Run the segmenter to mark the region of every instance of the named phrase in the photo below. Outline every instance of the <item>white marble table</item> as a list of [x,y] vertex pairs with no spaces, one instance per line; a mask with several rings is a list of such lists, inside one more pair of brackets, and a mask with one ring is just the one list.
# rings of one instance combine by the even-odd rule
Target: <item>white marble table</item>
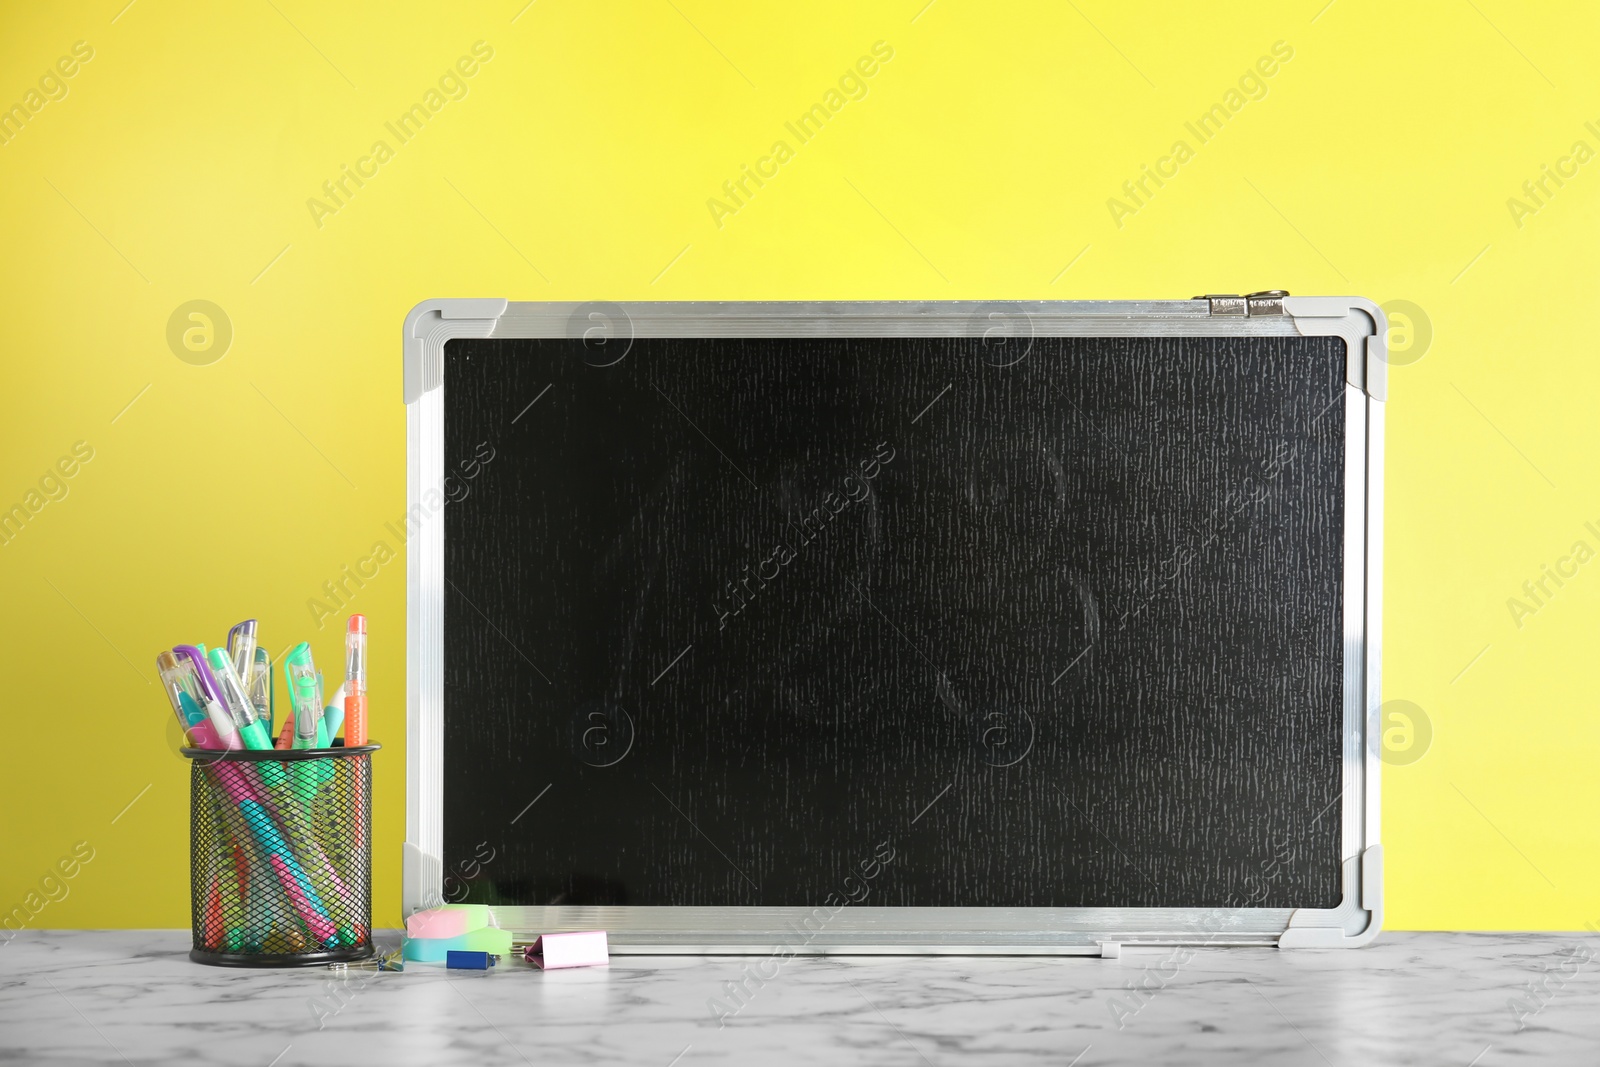
[[[326,970],[250,971],[203,967],[187,960],[187,931],[38,931],[0,945],[0,1061],[34,1064],[234,1064],[262,1067],[332,1064],[544,1065],[871,1064],[937,1067],[956,1062],[1077,1065],[1241,1063],[1497,1065],[1600,1062],[1600,935],[1388,934],[1368,949],[1342,952],[1206,949],[1185,960],[1168,949],[1127,949],[1121,958],[835,958],[790,960],[719,1027],[708,1001],[737,1005],[724,990],[753,959],[615,957],[610,968],[543,973],[516,961],[483,975],[413,964],[402,974],[356,975],[337,993]],[[1521,1019],[1507,1002],[1523,1001]]]

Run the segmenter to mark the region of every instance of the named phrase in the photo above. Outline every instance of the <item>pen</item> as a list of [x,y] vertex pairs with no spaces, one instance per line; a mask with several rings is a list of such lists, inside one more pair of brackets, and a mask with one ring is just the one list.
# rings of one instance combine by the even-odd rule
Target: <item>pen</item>
[[[363,614],[352,614],[348,620],[346,640],[346,675],[344,709],[345,744],[347,748],[367,744],[367,620]],[[357,807],[352,813],[352,839],[358,848],[366,845]]]
[[231,628],[228,633],[227,648],[242,686],[255,707],[257,720],[263,723],[269,737],[273,732],[271,697],[271,658],[257,642],[257,619],[247,619]]
[[204,709],[219,743],[215,747],[236,751],[244,747],[230,715],[221,702],[214,679],[201,650],[203,646],[179,645],[173,648],[174,655],[181,659],[187,659],[192,667]]
[[346,673],[344,707],[345,742],[347,747],[367,745],[367,620],[363,614],[354,614],[348,619],[346,641]]
[[258,720],[264,723],[269,737],[273,732],[273,674],[271,668],[271,658],[267,651],[258,645],[255,650],[252,668],[246,687],[252,702],[255,706]]
[[208,721],[200,701],[198,684],[192,665],[178,658],[170,651],[162,651],[156,658],[158,673],[184,733],[187,743],[196,748],[209,749],[222,747]]
[[227,650],[241,683],[248,688],[256,663],[255,651],[257,646],[257,619],[247,619],[229,629],[226,644]]
[[272,748],[272,740],[264,724],[258,720],[255,706],[247,695],[233,662],[222,649],[212,649],[209,654],[211,669],[221,698],[246,748],[252,750],[264,750]]

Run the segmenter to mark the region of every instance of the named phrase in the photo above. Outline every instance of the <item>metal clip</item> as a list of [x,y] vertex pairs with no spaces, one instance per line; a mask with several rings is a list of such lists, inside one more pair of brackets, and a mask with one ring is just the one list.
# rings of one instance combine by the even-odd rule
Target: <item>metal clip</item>
[[329,971],[346,977],[353,971],[371,971],[384,972],[405,970],[402,949],[395,949],[386,953],[380,953],[360,960],[345,962],[332,962],[327,965]]
[[1202,294],[1192,299],[1209,301],[1209,314],[1215,316],[1244,317],[1279,316],[1286,314],[1283,307],[1283,298],[1290,294],[1284,290],[1265,290],[1242,296],[1237,294]]

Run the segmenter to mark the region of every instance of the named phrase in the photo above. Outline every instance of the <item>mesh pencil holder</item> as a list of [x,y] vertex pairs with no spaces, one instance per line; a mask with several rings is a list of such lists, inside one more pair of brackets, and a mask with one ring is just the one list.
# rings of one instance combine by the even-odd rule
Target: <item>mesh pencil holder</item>
[[371,744],[348,748],[252,751],[181,750],[191,762],[191,900],[193,931],[192,960],[226,966],[304,966],[357,960],[373,955],[370,918],[371,756],[380,746]]

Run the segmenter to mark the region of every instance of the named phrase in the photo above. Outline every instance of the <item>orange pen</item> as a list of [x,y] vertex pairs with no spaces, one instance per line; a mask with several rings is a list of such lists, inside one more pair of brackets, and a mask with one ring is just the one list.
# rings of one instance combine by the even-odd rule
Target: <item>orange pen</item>
[[346,675],[344,705],[344,730],[346,747],[367,745],[367,629],[365,615],[353,614],[348,620],[346,640]]

